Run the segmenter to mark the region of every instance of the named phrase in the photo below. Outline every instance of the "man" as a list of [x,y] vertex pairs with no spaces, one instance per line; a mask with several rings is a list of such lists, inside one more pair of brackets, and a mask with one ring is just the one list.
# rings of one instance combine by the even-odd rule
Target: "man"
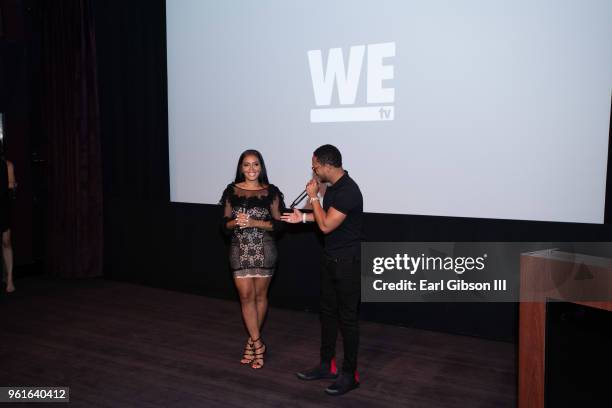
[[[359,380],[356,369],[359,340],[358,311],[360,300],[360,248],[362,237],[363,198],[358,186],[342,167],[342,159],[340,151],[332,145],[323,145],[314,151],[312,161],[313,179],[305,186],[313,211],[307,214],[295,209],[293,213],[285,213],[281,219],[289,223],[308,222],[315,222],[324,234],[324,257],[321,278],[320,314],[321,328],[321,361],[319,365],[311,369],[296,374],[301,380],[336,379],[325,391],[330,395],[341,395],[359,386]],[[343,336],[344,354],[342,373],[338,375],[335,360],[335,348],[338,328]],[[318,182],[329,184],[325,192],[322,206],[318,195],[319,189]]]

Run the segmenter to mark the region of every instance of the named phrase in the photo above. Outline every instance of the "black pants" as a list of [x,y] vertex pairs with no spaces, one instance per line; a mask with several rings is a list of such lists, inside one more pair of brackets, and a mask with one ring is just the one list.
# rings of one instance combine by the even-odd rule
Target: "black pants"
[[320,316],[321,326],[321,361],[327,363],[335,356],[335,350],[338,328],[343,336],[344,356],[342,371],[351,375],[356,371],[359,340],[358,309],[360,302],[360,264],[358,260],[331,260],[326,258],[323,262],[321,275]]

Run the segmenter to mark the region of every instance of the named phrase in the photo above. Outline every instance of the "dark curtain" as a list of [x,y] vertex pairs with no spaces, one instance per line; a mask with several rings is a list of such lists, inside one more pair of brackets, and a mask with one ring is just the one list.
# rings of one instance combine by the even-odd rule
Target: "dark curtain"
[[96,73],[96,51],[91,0],[44,1],[38,3],[40,16],[42,57],[41,66],[41,123],[47,145],[48,213],[47,243],[45,253],[47,273],[59,277],[94,277],[102,275],[103,233],[101,153],[98,97]]
[[192,238],[174,219],[174,209],[169,202],[169,184],[165,17],[165,0],[93,0],[94,10],[101,121],[104,193],[104,269],[105,277],[166,287],[168,282],[177,286],[183,278],[174,272],[184,268],[190,257],[172,252],[175,245],[180,245]]
[[[126,201],[139,201],[144,208],[148,203],[169,204],[168,133],[167,104],[165,6],[165,0],[93,0],[96,29],[96,38],[100,100],[105,208]],[[156,222],[152,222],[150,227],[155,228]]]

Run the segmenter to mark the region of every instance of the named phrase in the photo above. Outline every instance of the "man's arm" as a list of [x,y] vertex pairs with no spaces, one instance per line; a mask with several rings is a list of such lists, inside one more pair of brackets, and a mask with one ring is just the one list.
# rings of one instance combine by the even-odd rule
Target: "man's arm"
[[345,219],[347,215],[332,207],[331,207],[326,211],[322,208],[318,196],[319,187],[316,179],[313,179],[307,184],[306,189],[311,201],[313,212],[313,219],[324,234],[328,234],[337,228]]
[[292,213],[285,213],[281,218],[283,221],[291,223],[299,223],[304,221],[309,222],[316,222],[318,226],[324,234],[328,234],[337,228],[346,218],[346,214],[343,213],[332,207],[326,212],[321,206],[318,196],[319,187],[316,180],[312,179],[307,183],[306,190],[311,199],[312,213],[303,213],[296,208]]
[[327,212],[321,207],[319,200],[313,200],[312,206],[313,208],[313,212],[311,216],[316,223],[324,234],[328,234],[338,228],[342,222],[346,219],[346,214],[339,211],[332,207],[329,208]]

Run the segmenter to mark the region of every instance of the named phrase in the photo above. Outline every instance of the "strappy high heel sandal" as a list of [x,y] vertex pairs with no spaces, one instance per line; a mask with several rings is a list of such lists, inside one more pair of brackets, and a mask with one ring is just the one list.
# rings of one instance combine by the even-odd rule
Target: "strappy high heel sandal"
[[251,364],[255,358],[255,352],[253,348],[254,343],[251,338],[250,336],[249,338],[246,345],[244,350],[243,357],[240,362],[240,363],[245,365],[247,364]]
[[[259,369],[263,368],[264,364],[264,356],[267,351],[267,347],[263,341],[261,341],[261,337],[256,340],[253,340],[253,347],[257,342],[261,342],[259,347],[254,347],[253,352],[253,359],[250,364],[252,369]],[[258,351],[263,350],[264,351]]]

